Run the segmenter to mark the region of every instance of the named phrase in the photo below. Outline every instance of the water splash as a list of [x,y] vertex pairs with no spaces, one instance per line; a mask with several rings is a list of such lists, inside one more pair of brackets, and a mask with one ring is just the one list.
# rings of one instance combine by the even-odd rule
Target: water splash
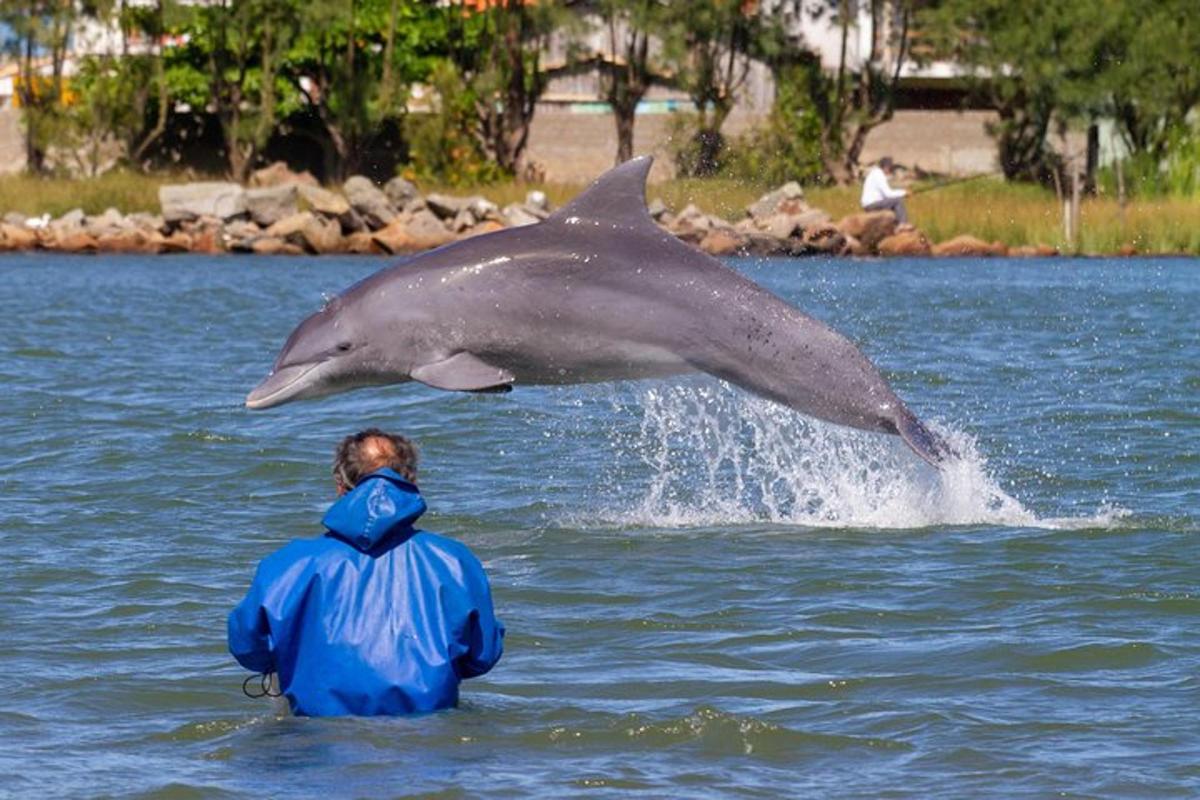
[[632,393],[615,393],[610,400],[613,413],[626,424],[613,425],[605,434],[615,454],[601,484],[599,506],[588,515],[613,524],[664,527],[767,523],[828,527],[915,528],[945,525],[991,525],[1044,528],[1106,526],[1125,514],[1121,509],[1104,509],[1089,517],[1042,519],[1003,489],[987,470],[987,463],[969,434],[936,423],[932,425],[963,457],[938,473],[909,451],[899,438],[828,425],[717,382],[675,385],[640,384]]

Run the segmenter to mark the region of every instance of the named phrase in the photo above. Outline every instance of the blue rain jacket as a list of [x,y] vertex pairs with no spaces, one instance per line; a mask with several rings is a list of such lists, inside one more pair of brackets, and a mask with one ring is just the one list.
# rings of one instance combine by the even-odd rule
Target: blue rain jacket
[[293,541],[261,562],[246,598],[229,614],[228,648],[241,665],[256,672],[277,672],[281,689],[295,714],[311,716],[403,714],[453,707],[457,703],[459,681],[489,672],[502,655],[504,628],[494,614],[489,585],[481,564],[464,544],[412,527],[427,507],[416,486],[388,468],[374,472],[332,506],[322,520],[328,530],[324,537]]

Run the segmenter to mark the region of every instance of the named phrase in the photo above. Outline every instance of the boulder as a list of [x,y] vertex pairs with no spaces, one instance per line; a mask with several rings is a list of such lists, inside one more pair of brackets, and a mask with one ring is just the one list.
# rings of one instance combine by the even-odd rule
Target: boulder
[[377,230],[384,227],[397,217],[397,211],[386,194],[372,183],[368,178],[361,176],[352,176],[343,183],[343,190],[350,205],[359,215],[370,230]]
[[436,193],[425,196],[425,202],[429,210],[438,217],[442,219],[454,219],[460,211],[469,205],[469,200]]
[[879,242],[877,246],[878,253],[883,256],[926,256],[930,254],[931,248],[928,240],[919,230],[911,229],[892,234]]
[[295,185],[302,185],[317,186],[318,182],[312,174],[306,171],[297,173],[292,171],[284,161],[276,161],[268,166],[253,172],[249,181],[251,187],[271,187]]
[[346,198],[318,186],[301,185],[296,187],[301,199],[309,210],[328,217],[339,219],[351,211],[351,207]]
[[[1014,257],[1054,257],[1059,255],[1059,251],[1055,248],[1044,244],[1037,244],[1035,245],[1023,245],[1014,247],[1009,249],[1008,255]],[[1136,254],[1136,250],[1134,250],[1126,255]]]
[[348,235],[344,240],[344,248],[347,253],[363,255],[386,254],[385,250],[375,242],[371,232],[365,231],[360,231]]
[[250,252],[262,255],[302,255],[306,252],[302,247],[287,241],[271,236],[261,236],[250,245]]
[[177,223],[207,216],[227,220],[246,213],[245,192],[239,184],[226,182],[200,182],[186,184],[161,186],[159,190],[159,198],[164,220],[168,223]]
[[14,211],[9,211],[4,214],[2,220],[6,224],[16,226],[24,226],[26,222],[27,218],[25,215]]
[[723,256],[735,254],[743,249],[746,243],[744,239],[731,229],[725,228],[716,228],[709,231],[701,241],[699,245],[700,249],[713,256]]
[[463,208],[449,223],[449,229],[455,233],[460,233],[474,227],[479,221],[469,208]]
[[862,249],[862,245],[857,240],[844,234],[841,229],[829,222],[813,225],[805,229],[802,240],[807,252],[816,254],[841,255],[851,251],[856,253],[852,248]]
[[193,243],[191,235],[182,231],[176,231],[165,237],[162,246],[161,252],[168,253],[186,253],[192,251]]
[[102,253],[138,253],[155,254],[163,252],[165,248],[165,237],[157,231],[145,231],[134,228],[130,228],[101,235],[96,238],[97,250]]
[[60,230],[75,229],[80,229],[86,224],[86,215],[82,209],[77,208],[67,212],[57,219],[50,222],[49,226]]
[[329,219],[309,211],[304,211],[275,223],[265,231],[266,237],[277,238],[313,253],[322,254],[337,252],[341,249],[341,230],[336,220]]
[[298,195],[295,185],[289,184],[247,189],[245,196],[245,203],[251,219],[260,226],[267,227],[298,212]]
[[694,244],[699,244],[708,233],[710,229],[714,227],[711,219],[693,204],[689,204],[670,223],[670,231],[679,238]]
[[659,222],[663,216],[669,212],[669,209],[661,198],[655,198],[647,205],[647,211],[651,218]]
[[753,219],[749,220],[756,225],[760,231],[778,239],[787,239],[803,233],[803,228],[799,223],[798,217],[789,214],[777,213],[764,218]]
[[134,230],[136,226],[125,218],[121,213],[114,208],[108,208],[102,214],[86,218],[84,226],[86,231],[97,238],[124,230]]
[[781,204],[787,201],[803,200],[804,195],[802,187],[796,182],[792,181],[762,196],[756,201],[746,208],[747,215],[755,219],[766,218],[778,211]]
[[870,252],[874,252],[881,241],[894,233],[897,226],[897,221],[894,213],[887,210],[871,212],[861,212],[847,216],[837,223],[837,228],[844,236],[852,237]]
[[391,205],[397,209],[404,209],[412,200],[420,199],[420,193],[415,185],[402,177],[397,176],[388,181],[384,186],[383,191]]
[[23,226],[19,226],[6,222],[0,224],[0,250],[30,250],[38,246],[39,239],[35,231]]
[[497,205],[484,197],[476,195],[468,198],[467,208],[477,221],[481,222],[485,220],[504,221]]
[[941,257],[982,257],[1003,256],[1007,254],[1007,247],[999,242],[989,243],[968,234],[964,234],[932,246],[932,254]]
[[221,233],[219,228],[209,225],[204,225],[187,232],[189,240],[189,253],[213,255],[224,253]]
[[98,244],[96,238],[81,230],[75,230],[52,236],[47,244],[47,248],[66,253],[95,253],[98,249]]
[[523,205],[513,203],[505,207],[502,213],[504,218],[511,227],[518,227],[535,224],[540,221],[539,217]]
[[491,219],[487,219],[464,231],[460,235],[460,239],[471,238],[477,236],[496,232],[505,228],[504,224]]
[[409,253],[433,248],[451,242],[455,238],[431,211],[423,210],[409,218],[398,218],[385,228],[375,232],[372,237],[373,241],[387,253]]

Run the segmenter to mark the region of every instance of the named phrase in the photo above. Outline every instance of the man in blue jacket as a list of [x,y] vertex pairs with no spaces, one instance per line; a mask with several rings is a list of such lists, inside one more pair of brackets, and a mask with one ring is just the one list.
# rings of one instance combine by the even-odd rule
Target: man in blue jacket
[[344,439],[335,453],[334,476],[339,498],[322,519],[327,531],[319,538],[293,541],[261,562],[246,598],[229,614],[228,648],[241,665],[258,673],[277,673],[280,688],[295,714],[313,716],[400,714],[431,711],[457,705],[459,681],[487,673],[502,656],[504,628],[494,614],[489,585],[481,565],[464,544],[412,527],[427,507],[416,485],[416,450],[407,439],[372,428]]

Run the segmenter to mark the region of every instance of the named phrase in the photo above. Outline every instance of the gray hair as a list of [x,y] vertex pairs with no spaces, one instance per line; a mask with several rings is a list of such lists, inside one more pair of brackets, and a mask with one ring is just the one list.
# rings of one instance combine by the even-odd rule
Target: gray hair
[[393,470],[410,482],[416,483],[418,455],[415,444],[403,436],[389,433],[377,428],[369,428],[344,438],[335,449],[333,468],[334,477],[347,491],[353,488],[370,473],[386,467]]

